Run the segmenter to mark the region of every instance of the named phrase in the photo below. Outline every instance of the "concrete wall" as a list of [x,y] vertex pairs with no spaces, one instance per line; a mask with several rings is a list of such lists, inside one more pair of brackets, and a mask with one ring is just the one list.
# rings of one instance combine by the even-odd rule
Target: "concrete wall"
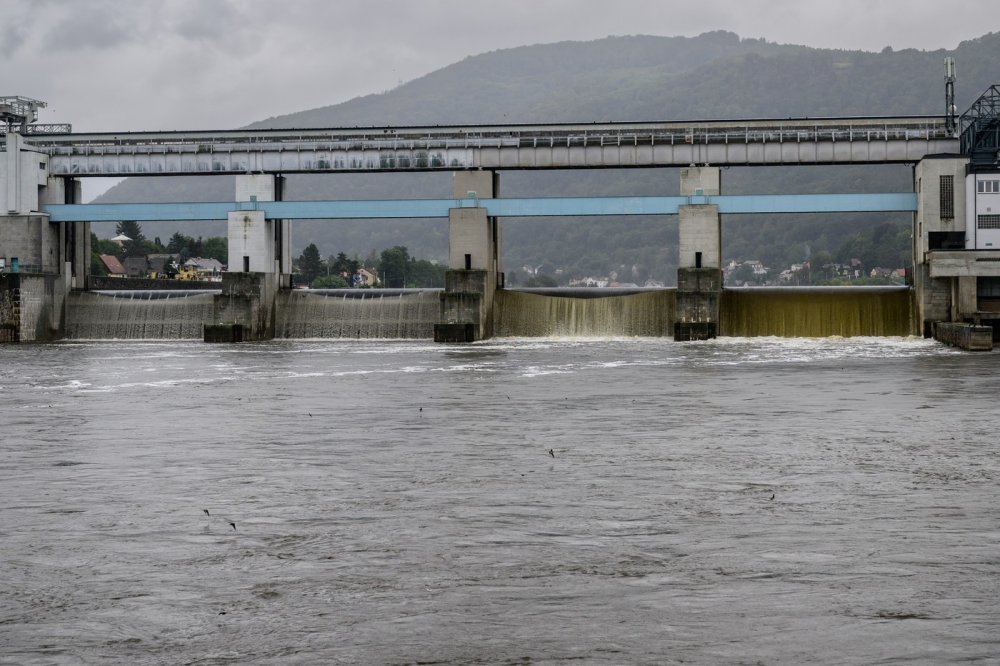
[[[499,218],[488,217],[484,208],[454,208],[449,211],[449,268],[445,277],[445,291],[440,295],[441,307],[439,323],[435,327],[435,340],[439,342],[470,342],[492,337],[494,301],[496,290],[502,285],[503,277],[501,262],[501,232]],[[498,175],[489,171],[464,171],[453,173],[453,196],[457,199],[467,199],[470,195],[478,198],[493,198],[498,196],[499,186]]]
[[15,343],[20,341],[20,274],[0,274],[0,343]]
[[699,195],[712,196],[721,194],[721,170],[717,167],[689,167],[680,169],[680,196],[690,196]]
[[679,341],[702,340],[718,337],[719,319],[723,276],[720,268],[678,268],[678,284],[676,295],[674,338]]
[[[674,327],[674,339],[681,341],[711,339],[718,335],[722,282],[721,219],[717,205],[705,204],[690,204],[679,207],[679,237],[676,303]],[[681,169],[681,196],[712,196],[721,194],[721,173],[718,167],[691,167]]]
[[87,289],[92,290],[173,290],[177,291],[200,290],[220,290],[222,285],[218,282],[208,282],[193,280],[154,279],[148,278],[123,278],[103,276],[89,276],[87,283]]
[[933,332],[934,338],[947,344],[971,351],[991,351],[993,346],[993,332],[990,326],[977,326],[959,323],[938,322],[934,325]]
[[[502,237],[500,220],[495,217],[487,217],[484,210],[461,209],[452,209],[449,215],[449,269],[462,270],[466,269],[465,254],[471,254],[471,268],[477,270],[487,270],[493,272],[499,280],[502,274]],[[494,198],[499,196],[499,179],[496,173],[488,171],[456,172],[453,176],[453,196],[457,199],[465,199],[472,191],[477,198]]]
[[499,196],[499,178],[495,171],[458,171],[453,174],[453,197],[457,199],[463,199],[467,197],[469,192],[475,192],[475,196],[479,198],[494,198]]
[[967,215],[966,219],[967,237],[967,248],[971,249],[992,250],[1000,250],[1000,228],[989,228],[996,225],[979,221],[981,216],[1000,216],[1000,171],[990,173],[980,173],[970,174],[966,179]]
[[984,276],[989,277],[1000,277],[1000,253],[993,251],[939,251],[930,252],[927,258],[931,277],[939,278],[950,277]]
[[235,180],[235,200],[239,202],[248,202],[252,200],[251,197],[256,197],[257,201],[275,201],[275,176],[268,174],[248,174],[237,176]]
[[977,277],[971,276],[954,278],[951,282],[953,287],[951,321],[962,321],[969,317],[973,317],[978,309],[977,284]]
[[[679,245],[678,266],[686,268],[722,268],[721,239],[721,220],[717,205],[684,205],[679,207]],[[701,257],[699,267],[698,252]]]
[[48,177],[48,156],[42,153],[27,150],[21,136],[17,134],[8,134],[5,138],[5,152],[0,153],[0,214],[25,214],[39,211],[39,188],[46,185]]
[[228,214],[228,251],[229,255],[228,272],[239,273],[244,271],[244,257],[249,257],[249,272],[276,273],[276,262],[274,238],[274,221],[264,219],[264,211],[235,211]]
[[[923,159],[914,169],[914,189],[917,193],[918,207],[913,223],[913,284],[915,291],[917,325],[925,336],[933,335],[933,322],[951,320],[958,315],[957,286],[952,275],[942,275],[942,269],[955,262],[965,265],[966,259],[953,252],[930,249],[932,233],[947,232],[966,240],[965,171],[968,160],[964,156],[953,155]],[[941,213],[941,176],[951,176],[954,188],[953,216],[942,218]]]
[[951,315],[952,289],[951,280],[947,278],[933,278],[930,274],[930,265],[926,263],[920,263],[915,266],[913,277],[913,284],[915,295],[917,327],[924,337],[931,337],[933,333],[933,322],[949,320]]
[[2,274],[0,278],[0,343],[37,342],[59,339],[63,333],[66,291],[64,280],[58,275]]
[[49,223],[47,215],[36,214],[34,215],[14,215],[0,216],[0,257],[5,259],[6,271],[11,271],[11,258],[18,257],[21,272],[42,273],[56,273],[60,271],[63,258],[60,251],[60,225]]
[[[489,221],[484,208],[462,208],[449,211],[449,268],[453,270],[488,270],[492,265],[492,247]],[[470,255],[471,264],[467,266],[465,256]]]
[[214,321],[212,326],[217,330],[221,327],[237,328],[240,332],[238,339],[226,340],[220,337],[209,338],[206,331],[205,341],[215,342],[222,341],[244,341],[267,340],[274,338],[277,301],[276,296],[278,289],[278,274],[262,272],[239,273],[228,272],[223,274],[222,294],[214,297]]
[[[279,284],[285,288],[290,287],[290,276],[292,271],[291,224],[289,220],[264,219],[263,211],[233,211],[228,218],[228,252],[229,256],[228,267],[229,272],[244,272],[244,257],[249,257],[249,271],[275,273],[279,275]],[[236,176],[236,202],[249,202],[254,198],[259,202],[279,200],[284,179],[268,174],[252,174]]]
[[[917,242],[915,260],[922,261],[924,253],[929,250],[929,233],[934,232],[966,232],[965,179],[965,171],[968,160],[960,155],[936,158],[927,158],[918,163],[914,172],[914,186],[918,200],[918,210],[916,214],[916,231],[915,238]],[[954,187],[954,215],[950,218],[940,217],[941,203],[941,176],[951,176]]]
[[[469,342],[488,338],[493,336],[493,303],[495,292],[489,272],[484,270],[447,271],[445,291],[440,294],[441,306],[440,325],[435,327],[435,340],[442,342]],[[469,324],[473,326],[471,340],[465,333],[461,333],[461,339],[453,339],[454,331]]]

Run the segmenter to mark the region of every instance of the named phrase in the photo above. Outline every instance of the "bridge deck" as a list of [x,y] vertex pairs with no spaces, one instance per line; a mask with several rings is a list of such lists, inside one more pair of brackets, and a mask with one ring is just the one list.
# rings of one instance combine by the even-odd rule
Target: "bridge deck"
[[246,173],[283,173],[452,170],[461,169],[551,169],[685,166],[690,164],[747,165],[877,163],[915,162],[928,154],[958,151],[958,141],[940,116],[821,118],[716,121],[460,126],[391,127],[73,134],[24,137],[27,143],[50,154],[49,173],[66,177]]

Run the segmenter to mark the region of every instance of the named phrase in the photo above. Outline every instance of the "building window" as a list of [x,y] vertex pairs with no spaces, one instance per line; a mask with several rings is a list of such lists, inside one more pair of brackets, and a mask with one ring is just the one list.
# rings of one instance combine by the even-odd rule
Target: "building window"
[[1000,180],[979,180],[977,183],[977,189],[978,193],[1000,193]]
[[940,175],[940,189],[939,193],[940,201],[940,213],[939,217],[942,219],[954,219],[954,175]]
[[981,276],[977,278],[977,294],[979,298],[1000,299],[1000,278],[996,277],[983,277]]
[[990,215],[979,215],[977,218],[977,229],[1000,229],[1000,214],[992,214]]

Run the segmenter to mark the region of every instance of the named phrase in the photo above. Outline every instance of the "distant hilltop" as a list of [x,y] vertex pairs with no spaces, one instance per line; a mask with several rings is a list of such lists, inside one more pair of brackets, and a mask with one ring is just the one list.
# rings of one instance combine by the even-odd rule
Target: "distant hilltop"
[[[718,31],[691,37],[630,36],[519,47],[472,56],[383,93],[359,97],[343,103],[262,120],[249,127],[266,128],[438,124],[757,118],[944,113],[943,58],[953,56],[957,64],[956,100],[960,112],[1000,76],[1000,33],[989,33],[950,50],[849,51],[780,44]],[[504,222],[505,266],[547,265],[569,279],[629,270],[639,284],[648,279],[672,283],[676,269],[676,219],[625,218]],[[809,251],[830,253],[832,261],[846,263],[859,256],[867,266],[899,266],[897,255],[909,253],[909,247],[881,244],[880,256],[863,257],[865,242],[883,225],[891,226],[878,237],[906,238],[896,228],[909,222],[898,215],[817,215],[792,221],[787,217],[743,216],[738,224],[724,223],[723,251],[727,259],[754,258],[770,266],[788,266],[803,261]],[[315,242],[322,253],[367,256],[373,249],[405,245],[414,257],[442,261],[447,255],[446,222],[390,220],[377,223],[325,222],[295,223],[294,253]],[[732,193],[878,191],[908,191],[913,187],[907,167],[811,167],[789,168],[728,169],[723,176],[723,191]],[[667,170],[501,173],[500,196],[675,195],[679,178]],[[451,184],[447,174],[386,174],[382,175],[289,176],[288,195],[304,199],[449,198]],[[98,201],[225,201],[234,196],[231,177],[130,179],[111,189]],[[174,223],[147,224],[146,235],[168,237],[177,232],[192,235],[192,227]],[[225,235],[225,222],[200,225],[196,235]],[[111,227],[97,233],[111,236]]]

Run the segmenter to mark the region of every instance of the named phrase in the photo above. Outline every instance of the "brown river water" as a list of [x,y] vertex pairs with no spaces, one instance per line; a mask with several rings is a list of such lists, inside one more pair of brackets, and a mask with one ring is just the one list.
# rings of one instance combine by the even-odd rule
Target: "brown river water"
[[697,344],[650,338],[502,339],[460,347],[420,341],[287,341],[231,346],[182,341],[80,341],[0,348],[0,664],[1000,664],[1000,556],[999,355],[963,353],[922,338],[725,338]]

